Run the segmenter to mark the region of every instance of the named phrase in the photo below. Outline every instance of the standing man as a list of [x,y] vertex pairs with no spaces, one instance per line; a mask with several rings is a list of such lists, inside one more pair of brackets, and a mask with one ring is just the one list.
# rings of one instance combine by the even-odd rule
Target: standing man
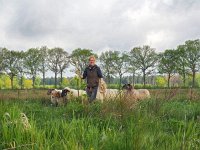
[[94,101],[96,98],[97,93],[98,89],[99,81],[100,78],[103,78],[102,73],[100,69],[95,63],[96,63],[96,59],[93,55],[89,57],[89,64],[85,69],[84,73],[83,74],[83,79],[86,79],[87,81],[87,86],[86,90],[88,97],[90,103]]

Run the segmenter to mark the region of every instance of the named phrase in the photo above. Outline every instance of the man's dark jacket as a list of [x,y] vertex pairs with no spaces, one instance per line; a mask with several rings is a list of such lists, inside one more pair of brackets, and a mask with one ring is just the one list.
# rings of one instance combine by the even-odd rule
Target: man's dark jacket
[[84,72],[83,75],[83,79],[85,79],[86,77],[87,81],[87,87],[92,87],[90,88],[94,87],[97,87],[99,83],[99,78],[103,78],[102,73],[99,67],[96,65],[92,66],[90,65],[86,67]]

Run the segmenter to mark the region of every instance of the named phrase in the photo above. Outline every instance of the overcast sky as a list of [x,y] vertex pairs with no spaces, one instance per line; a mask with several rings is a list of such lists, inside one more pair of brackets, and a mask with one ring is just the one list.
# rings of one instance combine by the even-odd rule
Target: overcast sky
[[32,47],[38,47],[45,45],[51,48],[54,47],[61,47],[70,52],[71,51],[79,47],[92,49],[99,52],[107,50],[120,50],[122,51],[129,50],[134,47],[146,44],[150,45],[158,51],[162,51],[168,48],[174,48],[178,45],[189,39],[195,39],[200,38],[200,0],[74,0],[0,0],[0,47],[7,47],[8,49],[19,50],[25,50]]

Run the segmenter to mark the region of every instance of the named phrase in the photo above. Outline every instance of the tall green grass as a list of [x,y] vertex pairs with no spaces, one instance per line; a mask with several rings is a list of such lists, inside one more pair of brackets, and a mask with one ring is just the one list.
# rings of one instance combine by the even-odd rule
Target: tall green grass
[[[140,102],[132,109],[131,109],[122,101],[117,100],[113,102],[106,102],[102,104],[97,102],[92,104],[82,104],[77,101],[70,101],[67,106],[53,107],[49,102],[44,100],[42,101],[31,99],[25,101],[20,100],[6,101],[0,101],[0,149],[6,149],[10,148],[23,149],[59,150],[66,149],[74,150],[78,149],[95,150],[127,150],[132,149],[143,150],[168,149],[172,150],[183,149],[187,150],[189,149],[196,150],[200,148],[200,102],[198,101],[193,102],[185,100],[179,99],[171,101],[166,101],[153,99]],[[19,117],[21,112],[25,113],[29,119],[31,125],[31,129],[24,129],[23,125],[19,123]],[[4,115],[7,111],[11,116],[11,124],[7,121]]]

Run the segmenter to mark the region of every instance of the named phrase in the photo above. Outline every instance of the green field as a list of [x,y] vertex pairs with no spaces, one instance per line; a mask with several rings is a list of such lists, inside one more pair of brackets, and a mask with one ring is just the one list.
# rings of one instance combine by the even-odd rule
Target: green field
[[[47,149],[58,150],[66,149],[73,150],[79,149],[92,150],[111,150],[127,150],[131,149],[142,150],[153,150],[157,149],[160,150],[164,149],[171,150],[175,150],[179,149],[184,150],[194,149],[195,150],[200,149],[200,97],[198,97],[199,90],[192,93],[192,100],[191,97],[191,91],[181,90],[165,91],[155,90],[151,92],[153,98],[139,102],[130,109],[130,105],[122,99],[113,101],[106,102],[102,104],[98,102],[91,104],[83,103],[82,105],[81,100],[76,99],[69,101],[66,106],[55,107],[51,105],[49,98],[45,95],[46,91],[8,91],[0,91],[0,149],[14,149],[25,150],[34,149],[49,150]],[[20,113],[24,112],[29,119],[30,127],[26,129],[20,120]],[[10,118],[6,117],[5,113],[10,113]]]

